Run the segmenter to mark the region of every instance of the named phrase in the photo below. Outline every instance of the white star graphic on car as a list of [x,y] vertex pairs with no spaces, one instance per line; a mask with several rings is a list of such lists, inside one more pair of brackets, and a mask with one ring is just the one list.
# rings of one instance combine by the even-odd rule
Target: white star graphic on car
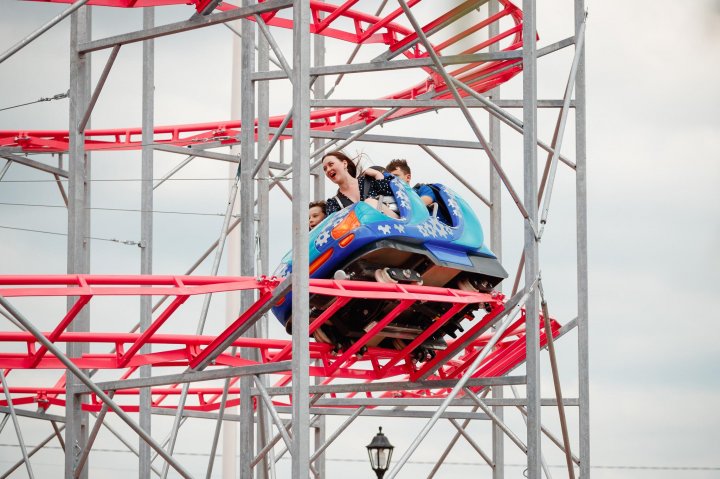
[[394,227],[398,232],[403,233],[405,232],[405,227],[404,225],[396,224],[395,223]]
[[460,214],[459,206],[457,202],[456,202],[454,198],[451,198],[449,202],[451,213],[455,216],[459,216]]
[[391,229],[390,225],[380,225],[379,227],[378,225],[378,230],[382,232],[382,233],[386,235],[390,233]]

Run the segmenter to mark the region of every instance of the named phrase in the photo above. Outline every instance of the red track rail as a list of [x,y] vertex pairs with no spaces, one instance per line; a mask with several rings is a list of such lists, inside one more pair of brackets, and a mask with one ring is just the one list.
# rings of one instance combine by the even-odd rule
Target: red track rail
[[[77,305],[60,315],[53,329],[43,334],[54,343],[90,342],[92,351],[115,349],[113,353],[92,352],[72,360],[81,368],[115,371],[119,379],[131,378],[139,366],[150,365],[156,368],[192,368],[210,354],[220,353],[214,367],[257,364],[240,355],[218,350],[223,339],[232,336],[257,309],[266,304],[279,282],[274,278],[162,276],[79,276],[0,276],[0,294],[8,298],[27,297],[77,296]],[[335,297],[335,303],[309,326],[313,330],[329,319],[355,297],[398,302],[394,311],[345,352],[335,353],[328,344],[310,343],[310,355],[320,363],[310,367],[310,375],[322,377],[325,384],[339,378],[361,381],[436,379],[452,379],[461,376],[489,339],[487,331],[505,311],[502,296],[416,286],[322,280],[311,280],[310,293]],[[416,41],[416,34],[399,23],[402,11],[397,9],[380,18],[358,10],[358,0],[347,0],[337,5],[313,0],[311,32],[358,44],[381,43],[411,59],[428,56]],[[150,328],[143,333],[111,332],[67,332],[72,320],[97,297],[129,296],[167,295],[172,299],[155,317]],[[179,311],[190,296],[248,289],[258,290],[258,301],[232,324],[215,336],[171,334]],[[442,55],[476,53],[494,44],[507,51],[522,48],[522,12],[507,0],[500,0],[503,11],[468,27],[434,47]],[[360,359],[356,354],[383,326],[416,301],[445,302],[452,309],[402,351],[370,347]],[[0,330],[0,366],[6,370],[65,369],[29,332]],[[155,127],[153,143],[182,146],[211,141],[232,144],[238,141],[241,126],[237,121]],[[470,319],[468,329],[432,360],[419,364],[410,357],[411,351],[465,305],[473,303],[489,304],[490,313]],[[505,334],[497,346],[474,373],[474,377],[503,375],[525,360],[524,314]],[[515,76],[523,67],[518,59],[470,63],[448,72],[478,92],[485,92]],[[18,147],[29,153],[68,151],[68,131],[14,130],[0,132],[0,147]],[[330,108],[311,112],[311,128],[330,131],[343,126],[369,123],[387,111],[373,108]],[[141,128],[94,129],[85,132],[87,150],[140,149]],[[64,375],[53,385],[14,385],[15,375],[8,377],[14,404],[64,405]],[[291,341],[278,339],[238,338],[231,345],[259,350],[260,364],[277,362],[292,358]],[[448,99],[452,98],[443,79],[427,68],[428,76],[424,81],[385,99]],[[220,387],[191,387],[189,409],[208,411],[219,409]],[[500,34],[459,51],[458,42],[504,18],[513,20]],[[91,0],[88,4],[129,8],[186,3],[181,0]],[[152,388],[154,407],[174,408],[172,397],[181,393],[178,385]],[[452,22],[457,11],[474,4],[469,0],[449,9],[422,27],[427,34]],[[137,389],[118,390],[116,397],[128,411],[137,410]],[[262,16],[271,27],[292,28],[292,21],[273,11]],[[384,393],[380,395],[419,395],[439,398],[447,391],[439,390]],[[427,111],[422,108],[402,108],[385,121],[389,121]],[[153,344],[156,352],[145,354],[139,352],[144,344]],[[276,386],[289,384],[291,375],[277,377]],[[209,0],[194,0],[196,10],[202,12]],[[279,127],[283,116],[270,118],[270,127]],[[424,4],[419,0],[409,0],[408,5],[417,10]],[[100,404],[95,401],[85,407],[98,411]],[[552,330],[556,335],[560,326],[552,320]],[[57,3],[69,3],[73,0],[48,0]],[[541,344],[547,340],[540,328]],[[230,394],[239,392],[234,382]],[[227,405],[238,403],[232,396]]]
[[[59,315],[56,328],[43,334],[55,344],[80,342],[89,343],[91,351],[116,350],[108,353],[92,352],[71,360],[82,369],[116,370],[118,379],[131,378],[139,366],[150,365],[156,368],[191,368],[208,354],[219,352],[214,367],[276,363],[292,358],[291,341],[287,339],[237,338],[231,346],[259,350],[259,363],[237,354],[216,350],[223,339],[241,328],[251,313],[266,303],[280,281],[275,278],[165,276],[121,276],[59,275],[55,276],[0,276],[0,294],[12,301],[16,298],[26,298],[77,297],[76,306]],[[488,330],[505,310],[503,295],[467,292],[438,287],[311,279],[309,293],[335,298],[327,313],[312,323],[311,328],[316,328],[339,311],[353,298],[372,298],[378,301],[397,303],[397,307],[373,329],[346,351],[334,352],[329,344],[310,342],[310,356],[320,364],[310,367],[310,374],[324,379],[325,384],[339,378],[361,381],[436,379],[459,378],[489,339]],[[67,332],[67,328],[77,314],[99,297],[148,296],[169,296],[169,304],[157,313],[150,326],[144,333],[128,333],[120,331],[88,332]],[[259,299],[233,323],[216,335],[203,336],[161,333],[160,329],[172,330],[183,304],[191,296],[249,289],[257,290]],[[371,346],[361,358],[355,353],[370,341],[400,311],[417,301],[448,303],[451,307],[450,312],[437,319],[433,327],[401,351]],[[52,369],[65,370],[59,359],[45,350],[29,332],[7,330],[10,322],[3,322],[5,329],[0,332],[0,365],[8,374],[13,370]],[[488,305],[490,311],[469,319],[466,331],[431,361],[419,364],[411,358],[412,349],[468,304]],[[472,375],[478,377],[503,375],[525,360],[524,314],[506,332],[496,348]],[[10,390],[15,404],[36,403],[43,407],[64,404],[64,377],[52,385],[12,385],[15,375],[9,374]],[[211,411],[219,408],[221,387],[192,386],[189,395],[196,400],[188,404],[188,409]],[[171,398],[181,393],[179,386],[152,387],[154,407],[175,407]],[[118,390],[116,397],[128,411],[136,410],[137,389]],[[292,379],[288,373],[276,377],[276,385],[286,385]],[[139,353],[140,347],[151,343],[155,353]],[[101,403],[94,401],[87,408],[99,409]],[[560,325],[552,321],[553,332],[557,333]],[[234,383],[230,394],[236,394],[238,390]],[[541,343],[546,341],[541,329]]]
[[[399,8],[380,18],[352,8],[360,5],[356,0],[347,0],[338,5],[317,1],[311,1],[312,17],[311,32],[358,44],[383,43],[393,52],[401,51],[407,58],[421,58],[429,55],[416,43],[409,47],[417,38],[412,30],[397,23],[403,11]],[[508,0],[500,0],[503,8],[498,14],[474,24],[434,47],[439,54],[458,54],[475,53],[494,45],[501,45],[501,50],[516,50],[522,47],[522,12]],[[237,120],[217,122],[154,127],[153,144],[183,146],[213,141],[228,145],[238,143],[241,125]],[[476,92],[485,92],[507,81],[523,69],[519,58],[468,64],[450,71],[450,75],[467,84]],[[67,152],[69,143],[67,130],[19,130],[0,131],[0,147],[18,147],[29,153]],[[366,124],[384,114],[388,110],[372,108],[329,108],[311,111],[311,128],[318,130],[332,130],[349,125]],[[87,151],[140,149],[141,145],[141,127],[86,130],[85,135]],[[407,89],[385,97],[385,99],[413,99],[422,96],[427,99],[452,99],[442,78],[426,68],[429,75],[424,81]],[[499,22],[505,18],[513,19],[510,26],[497,35],[459,51],[458,43],[495,22]],[[189,3],[181,0],[91,0],[89,4],[124,8]],[[422,30],[431,33],[436,28],[452,22],[458,11],[479,2],[475,0],[466,0],[424,25]],[[284,28],[293,28],[292,21],[274,11],[262,16],[269,25]],[[402,108],[385,120],[390,121],[427,111],[427,108]],[[283,115],[270,118],[270,127],[278,127],[283,119]],[[209,1],[195,0],[193,3],[200,12]],[[418,9],[424,4],[419,0],[410,0],[407,5]],[[48,0],[55,3],[71,3],[73,0]],[[234,8],[228,4],[220,9]],[[426,2],[437,7],[437,2]]]

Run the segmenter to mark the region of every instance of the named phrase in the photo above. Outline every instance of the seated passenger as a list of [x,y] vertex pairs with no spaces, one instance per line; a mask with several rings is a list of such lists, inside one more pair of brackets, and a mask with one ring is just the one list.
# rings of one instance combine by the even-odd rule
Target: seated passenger
[[364,201],[388,216],[394,218],[400,217],[382,201],[375,198],[387,197],[394,198],[390,185],[393,176],[381,168],[373,167],[366,169],[358,179],[356,163],[341,151],[334,151],[325,155],[323,159],[323,170],[327,178],[338,186],[337,195],[326,200],[326,214],[329,215],[359,201]]
[[[448,225],[452,225],[452,222],[446,213],[444,208],[439,208],[438,199],[434,191],[429,185],[417,183],[413,188],[432,214],[437,207],[437,219]],[[411,170],[406,160],[402,159],[393,159],[386,167],[387,171],[408,184],[411,182]]]
[[311,230],[326,218],[326,201],[314,201],[309,204],[309,230]]

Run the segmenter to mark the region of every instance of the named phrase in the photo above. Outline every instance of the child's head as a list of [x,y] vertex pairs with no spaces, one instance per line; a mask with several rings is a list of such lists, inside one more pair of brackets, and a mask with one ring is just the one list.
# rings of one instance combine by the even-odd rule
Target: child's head
[[397,177],[409,184],[411,180],[411,170],[406,160],[402,159],[394,159],[386,166],[386,170]]
[[309,204],[309,229],[311,230],[321,222],[326,216],[326,205],[325,201],[314,201]]

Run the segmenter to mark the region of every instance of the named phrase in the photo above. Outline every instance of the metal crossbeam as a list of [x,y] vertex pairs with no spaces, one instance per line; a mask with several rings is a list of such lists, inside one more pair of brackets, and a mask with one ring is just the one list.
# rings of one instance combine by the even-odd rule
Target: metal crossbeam
[[68,171],[59,168],[53,167],[31,159],[21,156],[6,152],[0,152],[0,157],[2,157],[13,162],[27,166],[59,176],[64,178],[68,178]]
[[[346,384],[309,385],[309,393],[314,394],[364,393],[369,392],[378,392],[404,390],[410,391],[415,390],[440,389],[451,388],[457,385],[458,380],[454,380],[411,381],[366,383]],[[503,385],[516,385],[525,384],[525,376],[506,376],[504,377],[495,377],[473,378],[467,380],[468,387]],[[288,395],[292,393],[292,388],[288,387],[270,387],[266,389],[270,395]],[[259,395],[259,392],[253,391],[253,395]]]
[[[65,417],[57,415],[49,414],[43,411],[37,411],[39,412],[25,410],[21,409],[15,409],[15,414],[18,416],[36,419],[62,423],[65,422]],[[9,407],[4,406],[0,406],[0,413],[3,413],[7,415],[11,413]]]
[[[229,378],[250,375],[278,373],[289,370],[290,361],[284,361],[282,362],[272,363],[238,367],[233,367],[203,371],[188,371],[183,373],[163,376],[155,376],[148,378],[126,379],[118,381],[99,382],[95,384],[105,391],[110,391],[148,387],[172,384],[181,384]],[[87,393],[91,390],[86,387],[80,386],[74,390],[78,393]]]
[[[489,418],[486,414],[455,411],[445,411],[436,415],[433,411],[388,410],[370,409],[365,409],[360,416],[373,417],[393,417],[402,418],[431,419],[435,417],[445,419],[459,419],[488,420]],[[354,414],[355,410],[344,408],[328,408],[312,407],[308,409],[311,414],[315,414],[329,416],[350,416]],[[281,413],[291,414],[291,408],[283,406],[275,408]]]
[[289,7],[293,5],[293,0],[269,0],[260,4],[247,7],[241,7],[230,11],[204,16],[193,17],[189,20],[110,37],[92,41],[79,45],[79,53],[84,54],[120,45],[124,45],[205,27],[223,23],[251,16]]
[[27,37],[16,44],[1,55],[0,56],[0,64],[6,60],[43,34],[65,18],[86,4],[90,0],[77,0],[68,8],[56,16]]
[[[362,73],[428,67],[433,65],[432,59],[426,58],[415,58],[410,59],[376,62],[346,64],[310,67],[310,76],[320,76],[355,73]],[[521,58],[521,52],[513,51],[505,51],[490,53],[482,53],[442,56],[441,61],[443,65],[450,65],[476,63],[501,60],[505,60]],[[253,81],[260,81],[286,79],[287,75],[282,71],[263,71],[253,74]]]
[[[422,145],[453,148],[482,149],[482,145],[477,142],[427,138],[390,135],[384,135],[368,134],[366,133],[354,140],[361,142],[374,142],[396,144]],[[310,136],[314,138],[340,140],[348,140],[354,135],[348,132],[315,130],[311,132]],[[293,129],[287,129],[286,133],[291,134]],[[271,128],[268,131],[273,132],[278,130]]]
[[34,479],[34,474],[29,460],[29,456],[26,448],[22,433],[17,417],[11,396],[6,381],[4,372],[0,369],[0,380],[6,400],[8,404],[9,414],[12,420],[16,435],[26,467],[30,479]]
[[86,109],[85,112],[78,125],[78,131],[83,132],[89,120],[91,114],[108,77],[111,69],[115,61],[120,49],[120,45],[115,45],[112,50],[106,62],[106,64],[102,72],[92,96]]
[[162,456],[165,461],[169,464],[182,476],[188,478],[193,477],[174,458],[166,453],[158,443],[141,428],[115,403],[102,390],[96,386],[90,378],[84,373],[63,353],[51,342],[29,321],[22,315],[2,296],[0,296],[0,304],[11,314],[41,343],[46,346],[49,351],[56,356],[77,379],[83,383],[103,402],[111,409],[137,434]]

